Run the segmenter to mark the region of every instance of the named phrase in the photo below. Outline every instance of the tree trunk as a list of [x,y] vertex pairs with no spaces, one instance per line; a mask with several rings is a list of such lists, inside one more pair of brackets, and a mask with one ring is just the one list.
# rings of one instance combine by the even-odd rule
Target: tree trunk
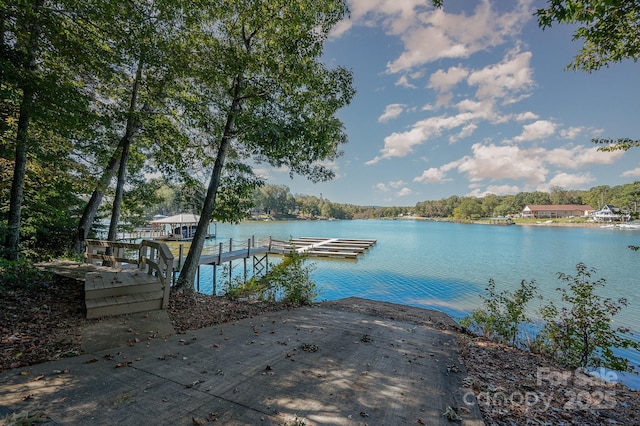
[[118,175],[116,191],[113,203],[109,230],[107,239],[114,242],[117,238],[118,224],[121,208],[124,189],[124,185],[126,181],[126,172],[128,159],[131,145],[130,140],[128,140],[123,148]]
[[175,287],[175,291],[194,292],[194,281],[198,267],[204,243],[215,204],[217,192],[220,182],[228,149],[232,139],[234,138],[234,125],[235,117],[239,110],[240,106],[240,97],[242,77],[237,76],[234,89],[234,98],[229,112],[227,118],[224,131],[212,173],[197,229]]
[[[124,182],[120,185],[120,176],[125,173],[121,179],[125,179],[126,167],[131,144],[133,137],[138,130],[139,122],[135,116],[135,112],[137,105],[137,98],[142,76],[143,63],[140,60],[137,70],[132,90],[125,133],[111,157],[88,203],[85,208],[77,229],[77,236],[74,249],[78,253],[82,253],[84,249],[84,241],[87,237],[105,193],[117,169],[119,170],[118,187],[116,190],[116,199],[118,188],[123,189]],[[114,215],[112,211],[112,218],[110,224],[108,240],[112,239],[112,231]],[[116,216],[116,227],[119,216],[120,206],[118,205]],[[114,233],[113,240],[117,231],[117,227]],[[112,210],[115,209],[115,200]],[[121,159],[125,159],[124,164]]]
[[83,252],[85,239],[87,238],[105,192],[108,187],[110,182],[119,166],[123,148],[127,139],[126,135],[121,138],[115,152],[112,155],[96,187],[93,192],[89,201],[85,207],[77,229],[77,235],[74,247],[75,252],[79,254]]
[[28,130],[35,98],[35,89],[36,53],[41,30],[38,20],[39,12],[44,4],[44,0],[36,0],[34,7],[35,19],[31,26],[30,39],[26,54],[25,67],[28,71],[27,78],[22,84],[23,96],[21,103],[17,128],[15,154],[15,162],[10,197],[10,203],[5,244],[7,251],[6,255],[8,260],[18,260],[19,254],[19,235],[22,205],[24,197],[24,183],[26,170],[28,143]]

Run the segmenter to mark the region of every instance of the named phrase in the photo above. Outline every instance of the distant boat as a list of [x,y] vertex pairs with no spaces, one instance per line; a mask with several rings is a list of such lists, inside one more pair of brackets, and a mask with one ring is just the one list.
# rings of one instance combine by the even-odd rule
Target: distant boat
[[[155,219],[150,222],[152,230],[152,238],[165,241],[190,241],[194,238],[200,218],[198,215],[185,213],[182,213],[177,215]],[[207,234],[205,238],[215,238],[215,233],[213,234]]]

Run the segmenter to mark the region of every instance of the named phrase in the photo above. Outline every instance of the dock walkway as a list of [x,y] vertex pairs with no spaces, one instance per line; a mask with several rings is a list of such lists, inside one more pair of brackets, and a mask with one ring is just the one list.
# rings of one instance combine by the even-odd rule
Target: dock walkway
[[[98,240],[86,240],[85,263],[66,261],[45,262],[36,265],[39,269],[82,282],[85,288],[85,302],[88,318],[163,309],[167,306],[171,285],[180,271],[183,263],[183,246],[175,258],[165,243],[151,240],[143,240],[138,244]],[[253,275],[269,273],[268,254],[287,255],[294,252],[312,257],[326,257],[348,259],[356,259],[376,244],[376,240],[314,237],[293,238],[287,241],[275,240],[271,238],[259,240],[253,237],[242,243],[235,242],[231,239],[219,243],[216,251],[200,256],[195,288],[200,292],[200,266],[213,266],[212,275],[213,292],[216,292],[217,267],[228,264],[229,279],[232,279],[232,262],[242,260],[244,264],[244,279],[248,278],[248,260],[252,263]]]

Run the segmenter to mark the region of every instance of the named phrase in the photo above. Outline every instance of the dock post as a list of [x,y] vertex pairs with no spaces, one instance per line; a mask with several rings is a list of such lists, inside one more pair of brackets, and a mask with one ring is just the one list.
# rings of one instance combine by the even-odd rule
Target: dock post
[[246,284],[247,280],[248,273],[247,270],[247,257],[243,258],[244,266],[244,281]]
[[215,296],[216,294],[216,280],[217,272],[216,274],[217,268],[217,267],[215,263],[213,265],[213,269],[212,288],[213,290],[212,295]]

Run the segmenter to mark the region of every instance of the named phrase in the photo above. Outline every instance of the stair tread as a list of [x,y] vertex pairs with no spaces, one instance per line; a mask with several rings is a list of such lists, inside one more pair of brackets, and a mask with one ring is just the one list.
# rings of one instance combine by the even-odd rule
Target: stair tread
[[129,304],[144,302],[152,300],[162,300],[164,296],[164,292],[160,290],[156,291],[116,296],[102,297],[84,300],[87,308],[87,309],[96,308],[107,306]]

